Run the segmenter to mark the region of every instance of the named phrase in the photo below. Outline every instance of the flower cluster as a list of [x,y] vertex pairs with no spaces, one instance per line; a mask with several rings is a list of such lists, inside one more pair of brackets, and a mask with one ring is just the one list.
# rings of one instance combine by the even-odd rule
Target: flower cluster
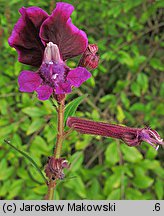
[[58,2],[54,10],[50,16],[43,10],[37,7],[21,8],[20,10],[21,16],[16,24],[8,41],[10,46],[15,48],[18,53],[18,60],[22,63],[33,66],[38,67],[37,72],[29,71],[22,71],[18,79],[20,91],[25,92],[31,92],[36,91],[40,100],[46,100],[50,97],[52,93],[57,94],[67,94],[71,92],[73,86],[78,87],[89,78],[91,77],[90,72],[84,67],[79,66],[74,69],[70,69],[66,64],[66,60],[84,53],[88,46],[88,39],[84,31],[78,29],[72,22],[70,16],[74,10],[73,6],[67,3]]

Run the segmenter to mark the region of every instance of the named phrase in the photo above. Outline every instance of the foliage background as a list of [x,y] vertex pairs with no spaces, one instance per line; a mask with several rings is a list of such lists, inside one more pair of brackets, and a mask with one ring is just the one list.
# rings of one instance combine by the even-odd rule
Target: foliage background
[[[73,0],[67,1],[75,6],[75,10],[72,16],[73,22],[87,33],[90,43],[98,43],[101,61],[98,68],[92,72],[93,77],[67,98],[67,103],[80,95],[89,94],[78,108],[76,115],[106,122],[124,124],[132,127],[144,127],[148,125],[157,130],[162,137],[164,106],[164,83],[162,83],[164,65],[162,63],[162,48],[164,44],[162,40],[162,28],[164,24],[162,17],[164,4],[159,0],[96,0],[88,1]],[[42,199],[46,192],[47,188],[40,176],[32,165],[18,153],[9,147],[3,140],[7,139],[18,148],[28,153],[38,164],[43,169],[48,156],[52,154],[56,132],[56,114],[50,101],[42,102],[38,101],[35,94],[22,93],[18,91],[17,78],[21,70],[31,68],[18,62],[16,51],[9,46],[7,40],[19,16],[18,9],[23,6],[38,6],[50,13],[55,6],[55,1],[51,0],[12,0],[8,1],[0,0],[0,16],[1,20],[0,31],[0,45],[1,49],[0,56],[0,88],[1,92],[0,101],[0,199]],[[145,143],[138,147],[131,148],[116,140],[77,134],[73,132],[64,143],[62,155],[72,163],[70,170],[65,172],[67,177],[58,185],[55,197],[57,199],[164,199],[164,182],[164,152],[161,146],[157,153],[152,147]],[[68,63],[73,68],[78,59],[73,59]]]

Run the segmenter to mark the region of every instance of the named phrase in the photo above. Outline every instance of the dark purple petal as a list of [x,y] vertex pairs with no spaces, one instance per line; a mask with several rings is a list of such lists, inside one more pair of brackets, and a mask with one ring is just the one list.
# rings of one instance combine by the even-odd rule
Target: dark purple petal
[[83,31],[78,29],[77,27],[73,25],[71,21],[70,16],[74,9],[75,8],[71,5],[66,3],[58,2],[60,3],[57,3],[56,9],[53,11],[51,16],[45,20],[41,28],[40,32],[40,36],[45,43],[52,42],[58,45],[60,51],[63,59],[64,60],[68,59],[83,53],[86,49],[88,44],[88,40],[86,35]]
[[79,67],[75,69],[70,71],[67,76],[67,79],[71,84],[72,85],[76,87],[78,87],[84,82],[91,77],[91,73],[87,71],[88,70],[82,67]]
[[67,94],[71,92],[72,91],[71,86],[72,85],[68,82],[60,82],[62,83],[58,83],[58,85],[55,90],[55,94]]
[[8,41],[10,46],[15,48],[17,50],[18,54],[18,60],[22,63],[34,66],[40,66],[42,61],[44,50],[44,46],[39,37],[40,26],[41,26],[43,22],[48,16],[48,14],[43,10],[37,7],[31,7],[27,8],[23,7],[18,11],[20,12],[22,16],[21,16],[16,24]]
[[38,95],[38,99],[41,100],[45,100],[49,99],[49,98],[53,92],[53,88],[49,87],[51,86],[45,85],[43,85],[41,86],[36,89],[36,91]]
[[23,92],[32,92],[38,88],[42,81],[42,80],[38,74],[34,72],[28,71],[25,71],[21,72],[21,73],[18,78],[19,88],[20,86],[19,90]]

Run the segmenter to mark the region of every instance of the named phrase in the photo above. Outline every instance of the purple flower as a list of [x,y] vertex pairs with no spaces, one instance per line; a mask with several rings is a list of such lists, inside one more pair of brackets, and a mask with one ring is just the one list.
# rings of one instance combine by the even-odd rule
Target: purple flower
[[71,92],[72,86],[78,87],[89,78],[92,76],[84,67],[78,67],[74,69],[70,69],[65,62],[68,59],[82,54],[86,50],[88,43],[87,37],[85,33],[72,24],[70,16],[74,9],[72,5],[66,3],[58,2],[55,9],[50,16],[40,8],[36,7],[22,8],[20,10],[21,16],[16,24],[8,41],[10,46],[15,48],[18,53],[18,60],[22,63],[38,67],[40,68],[36,72],[28,71],[22,71],[18,79],[20,91],[25,92],[30,92],[37,91],[39,100],[47,100],[52,93],[59,94],[67,94]]
[[151,129],[152,128],[132,128],[124,126],[117,125],[100,122],[96,122],[89,120],[84,119],[75,117],[69,117],[67,121],[67,125],[80,133],[85,134],[98,135],[106,137],[110,137],[120,139],[124,141],[127,145],[132,146],[136,146],[140,145],[143,141],[147,142],[151,145],[157,150],[159,146],[157,145],[163,145],[164,143],[160,136],[156,131]]

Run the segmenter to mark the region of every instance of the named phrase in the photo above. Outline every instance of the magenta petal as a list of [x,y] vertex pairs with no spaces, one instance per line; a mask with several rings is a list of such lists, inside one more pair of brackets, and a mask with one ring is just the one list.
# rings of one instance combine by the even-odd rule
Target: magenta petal
[[72,24],[70,17],[71,13],[73,12],[74,8],[72,5],[66,3],[58,2],[56,8],[52,13],[52,15],[47,18],[44,22],[41,27],[40,34],[40,36],[45,43],[52,42],[58,45],[60,51],[63,59],[64,60],[68,59],[83,53],[86,49],[88,44],[88,40],[86,34],[82,31]]
[[71,92],[72,91],[71,86],[72,85],[68,82],[63,83],[65,82],[60,82],[62,83],[58,83],[58,85],[55,90],[55,94],[67,94]]
[[38,99],[41,100],[45,100],[49,99],[49,98],[53,92],[53,90],[50,86],[46,85],[43,85],[39,87],[36,89],[36,91],[38,94]]
[[40,27],[45,19],[48,17],[48,14],[43,10],[37,7],[31,7],[27,8],[23,7],[19,10],[22,16],[20,17],[18,21],[15,25],[11,35],[8,41],[10,46],[15,48],[17,50],[18,54],[18,60],[22,63],[34,66],[40,66],[42,61],[44,49],[44,47],[39,36]]
[[34,72],[28,71],[22,71],[18,78],[19,88],[20,86],[19,90],[23,92],[32,92],[38,88],[42,81],[42,80],[38,74]]
[[86,69],[82,67],[79,67],[75,69],[70,71],[67,76],[67,79],[71,84],[72,85],[76,87],[78,87],[84,82],[91,77],[91,73]]

